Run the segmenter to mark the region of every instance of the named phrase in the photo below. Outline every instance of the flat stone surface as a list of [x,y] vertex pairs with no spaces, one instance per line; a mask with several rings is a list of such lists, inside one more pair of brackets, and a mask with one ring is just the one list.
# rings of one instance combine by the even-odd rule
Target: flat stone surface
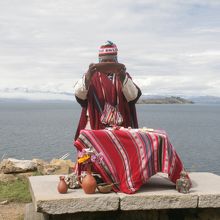
[[195,173],[190,174],[193,183],[193,187],[190,192],[193,194],[199,195],[198,196],[198,207],[201,208],[219,208],[220,206],[220,176],[216,175],[212,173],[205,172],[201,173],[193,172]]
[[50,214],[59,214],[70,213],[83,212],[90,211],[88,212],[101,211],[113,211],[118,209],[119,205],[119,197],[116,193],[112,192],[108,194],[95,193],[96,194],[85,194],[82,189],[69,189],[66,194],[60,194],[57,190],[57,186],[59,182],[59,175],[50,175],[48,176],[33,176],[29,178],[30,184],[30,189],[32,196],[34,206],[36,211],[40,212],[44,212]]
[[152,177],[147,184],[142,187],[136,194],[130,195],[119,193],[120,199],[120,206],[121,210],[136,210],[159,209],[164,209],[187,208],[220,208],[220,176],[211,173],[203,172],[193,172],[189,174],[192,181],[192,187],[189,194],[184,194],[180,193],[175,190],[175,185],[171,183],[165,174],[158,174]]
[[105,194],[97,193],[89,195],[84,193],[82,189],[78,189],[68,190],[68,194],[58,194],[57,187],[59,180],[59,175],[45,176],[38,176],[30,177],[30,187],[32,194],[33,203],[36,211],[43,212],[54,215],[68,213],[104,211],[112,211],[120,209],[123,210],[137,210],[164,209],[187,208],[220,208],[220,176],[211,173],[201,172],[194,172],[189,174],[193,185],[188,194],[183,194],[176,191],[175,186],[167,177],[165,174],[158,174],[152,177],[147,184],[142,187],[139,191],[134,194],[130,195],[122,193],[115,193]]
[[118,193],[121,199],[120,206],[121,210],[141,210],[160,209],[164,209],[187,208],[196,208],[198,201],[198,196],[195,194],[184,194],[180,193],[175,189],[175,185],[167,177],[167,175],[160,173],[150,178],[149,182],[146,184],[137,192],[135,194],[129,195],[122,193]]

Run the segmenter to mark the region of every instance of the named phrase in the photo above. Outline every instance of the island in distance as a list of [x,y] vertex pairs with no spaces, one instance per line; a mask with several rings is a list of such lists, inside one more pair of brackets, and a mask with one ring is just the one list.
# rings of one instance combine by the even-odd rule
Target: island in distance
[[138,104],[194,104],[194,102],[190,100],[186,99],[176,96],[164,97],[166,96],[150,96],[145,95],[141,96],[137,103]]

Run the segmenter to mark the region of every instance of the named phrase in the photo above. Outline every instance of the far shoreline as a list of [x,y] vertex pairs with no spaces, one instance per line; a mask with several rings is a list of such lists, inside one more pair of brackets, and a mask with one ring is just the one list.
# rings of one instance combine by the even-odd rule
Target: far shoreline
[[147,98],[141,98],[140,96],[140,98],[137,102],[137,104],[194,104],[194,102],[190,100],[186,99],[176,96],[171,96],[169,97],[155,98],[151,98],[145,97]]
[[[184,97],[176,96],[152,95],[148,95],[142,94],[142,95],[139,99],[136,104],[191,104],[220,104],[220,97],[218,96],[182,96]],[[46,97],[43,99],[39,98],[41,97],[36,98],[26,97],[0,97],[0,103],[1,105],[8,104],[23,104],[27,103],[34,104],[42,103],[47,104],[66,104],[64,103],[71,104],[76,104],[77,102],[74,96],[72,95],[71,97],[67,95],[67,96],[62,99],[56,98],[50,98],[52,99]]]

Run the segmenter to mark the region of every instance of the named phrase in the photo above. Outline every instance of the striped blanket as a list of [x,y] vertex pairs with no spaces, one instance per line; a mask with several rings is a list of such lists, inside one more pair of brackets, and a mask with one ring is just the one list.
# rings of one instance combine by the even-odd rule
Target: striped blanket
[[183,164],[175,150],[172,146],[166,133],[162,130],[134,129],[129,129],[122,128],[118,129],[90,130],[81,130],[80,135],[73,145],[80,151],[85,148],[90,148],[97,154],[103,153],[103,159],[101,163],[94,163],[94,166],[97,172],[101,175],[105,182],[119,183],[114,187],[114,191],[119,191],[130,194],[134,193],[144,184],[148,181],[150,177],[159,172],[167,173],[171,181],[175,183],[180,176],[180,172],[184,169]]

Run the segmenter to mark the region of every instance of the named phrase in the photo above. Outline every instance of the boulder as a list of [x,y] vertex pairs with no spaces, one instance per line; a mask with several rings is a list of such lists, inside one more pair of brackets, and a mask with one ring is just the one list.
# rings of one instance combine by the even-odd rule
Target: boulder
[[36,171],[37,169],[37,164],[34,162],[30,160],[20,160],[13,158],[7,158],[9,159],[4,159],[0,164],[0,172],[2,172],[6,174],[13,173],[23,173],[29,171]]
[[[32,172],[28,172],[22,173],[13,174],[20,180],[29,180],[27,179],[31,176],[35,176],[36,172],[36,171]],[[7,175],[9,175],[8,173]]]
[[36,163],[37,167],[37,170],[41,175],[44,168],[44,166],[48,165],[49,163],[48,162],[41,159],[37,159],[35,158],[31,160],[35,163]]
[[71,160],[54,159],[48,164],[43,164],[43,166],[39,167],[39,172],[44,175],[55,175],[68,174],[72,172],[73,172],[73,167],[74,169],[75,165]]
[[60,166],[57,166],[49,164],[46,164],[41,167],[39,167],[39,170],[38,170],[40,174],[45,175],[52,175],[56,173],[56,171],[60,169]]
[[56,173],[58,174],[62,174],[63,171],[63,174],[67,174],[72,173],[75,166],[75,162],[74,164],[71,160],[55,159],[52,159],[50,163],[51,165],[60,166],[61,168],[61,173]]
[[[29,172],[36,171],[43,175],[52,175],[67,174],[72,173],[74,168],[75,168],[75,163],[74,163],[70,160],[57,159],[53,159],[49,162],[40,159],[26,160],[20,160],[12,158],[7,158],[9,159],[4,159],[0,164],[0,172],[6,174],[26,173]],[[28,173],[28,176],[32,175],[34,174],[30,172],[30,175]]]
[[16,176],[13,174],[8,174],[0,173],[0,182],[2,182],[6,183],[16,181],[18,179],[17,176]]
[[33,161],[33,162],[37,164],[37,166],[41,166],[45,164],[48,164],[48,162],[41,159],[35,158],[31,160]]

